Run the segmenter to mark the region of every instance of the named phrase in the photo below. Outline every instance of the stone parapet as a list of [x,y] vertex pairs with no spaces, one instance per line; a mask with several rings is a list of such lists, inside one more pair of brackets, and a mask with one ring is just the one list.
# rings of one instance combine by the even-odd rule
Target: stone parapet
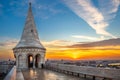
[[51,69],[58,71],[64,71],[66,74],[66,72],[69,73],[71,72],[72,74],[75,73],[80,74],[89,75],[93,76],[93,80],[95,80],[95,77],[100,77],[105,79],[106,78],[110,80],[120,80],[120,69],[114,69],[108,68],[110,69],[104,68],[99,68],[95,67],[83,66],[70,65],[62,64],[52,63],[48,63],[50,64],[45,64],[45,67]]

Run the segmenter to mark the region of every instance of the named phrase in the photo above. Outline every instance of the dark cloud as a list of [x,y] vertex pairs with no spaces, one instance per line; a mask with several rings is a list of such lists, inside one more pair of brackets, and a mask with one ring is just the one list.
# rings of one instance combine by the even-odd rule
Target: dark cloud
[[5,44],[4,43],[0,43],[0,47],[5,46]]
[[[67,47],[72,48],[89,48],[92,47],[90,48],[95,47],[103,47],[104,50],[104,46],[105,47],[108,46],[120,46],[120,38],[116,38],[118,39],[112,39],[106,40],[95,42],[86,43],[82,44],[75,44]],[[114,47],[112,48],[105,48],[106,49],[114,49]]]

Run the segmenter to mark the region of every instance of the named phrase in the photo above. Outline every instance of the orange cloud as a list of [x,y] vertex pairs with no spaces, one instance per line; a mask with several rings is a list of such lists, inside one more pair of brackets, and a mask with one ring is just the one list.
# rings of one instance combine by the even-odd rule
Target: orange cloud
[[75,60],[82,59],[82,60],[89,59],[90,60],[95,59],[99,60],[97,59],[111,59],[109,60],[116,59],[120,59],[120,50],[94,50],[96,49],[92,50],[93,49],[89,50],[83,50],[77,49],[71,50],[70,49],[66,50],[62,51],[63,50],[55,51],[51,51],[50,53],[48,52],[47,51],[46,58],[51,59],[71,59]]
[[11,49],[3,49],[1,50],[0,48],[0,59],[4,60],[3,59],[5,60],[6,58],[7,60],[10,59],[14,59],[14,55]]
[[0,42],[0,59],[14,59],[14,55],[12,51],[12,48],[14,48],[16,44],[18,41],[19,40],[11,39],[9,40],[5,40],[4,42]]

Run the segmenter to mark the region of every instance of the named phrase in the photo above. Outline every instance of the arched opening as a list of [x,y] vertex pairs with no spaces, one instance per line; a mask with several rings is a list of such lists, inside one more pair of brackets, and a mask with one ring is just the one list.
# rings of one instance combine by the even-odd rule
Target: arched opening
[[38,68],[39,68],[40,58],[40,54],[37,54],[35,57],[35,67]]
[[41,68],[44,68],[43,62],[41,65]]
[[28,55],[28,68],[33,68],[33,56],[32,55]]

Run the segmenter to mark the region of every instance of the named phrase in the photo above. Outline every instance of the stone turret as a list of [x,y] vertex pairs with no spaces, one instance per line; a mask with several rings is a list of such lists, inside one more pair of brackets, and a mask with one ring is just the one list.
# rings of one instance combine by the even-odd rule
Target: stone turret
[[22,36],[19,42],[13,50],[16,60],[17,69],[25,69],[23,68],[28,69],[29,67],[36,68],[41,68],[41,65],[44,64],[44,60],[45,54],[46,49],[44,48],[39,39],[38,34],[34,20],[33,13],[32,15],[32,10],[31,3],[29,3],[29,8],[27,18],[25,24],[24,30],[23,31]]

